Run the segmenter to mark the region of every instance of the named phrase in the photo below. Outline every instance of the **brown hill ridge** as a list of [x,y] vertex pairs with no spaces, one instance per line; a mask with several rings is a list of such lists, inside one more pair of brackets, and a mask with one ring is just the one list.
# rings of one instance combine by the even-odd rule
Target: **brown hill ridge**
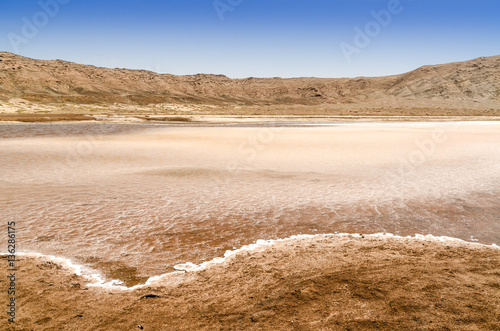
[[199,104],[221,106],[235,105],[254,106],[292,105],[334,105],[364,108],[369,107],[398,108],[485,109],[497,115],[500,108],[500,56],[479,58],[469,61],[422,67],[408,73],[386,77],[325,79],[321,78],[259,78],[231,79],[223,75],[210,75],[204,74],[181,76],[161,74],[143,70],[111,69],[79,64],[60,60],[36,60],[0,51],[0,102],[22,99],[37,103],[65,103],[111,105],[116,103],[132,105],[179,104]]

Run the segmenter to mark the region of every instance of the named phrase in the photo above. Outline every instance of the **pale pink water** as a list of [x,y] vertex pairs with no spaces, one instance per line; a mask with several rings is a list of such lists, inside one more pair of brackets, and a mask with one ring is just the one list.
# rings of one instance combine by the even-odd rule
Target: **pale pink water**
[[500,243],[500,122],[479,123],[396,123],[346,124],[312,127],[183,127],[98,124],[60,124],[0,125],[0,212],[4,221],[15,220],[18,225],[19,250],[67,257],[101,270],[110,277],[125,278],[131,284],[171,270],[172,265],[188,261],[197,263],[223,254],[226,249],[238,248],[259,239],[273,239],[292,235],[341,232],[445,235],[489,244]]

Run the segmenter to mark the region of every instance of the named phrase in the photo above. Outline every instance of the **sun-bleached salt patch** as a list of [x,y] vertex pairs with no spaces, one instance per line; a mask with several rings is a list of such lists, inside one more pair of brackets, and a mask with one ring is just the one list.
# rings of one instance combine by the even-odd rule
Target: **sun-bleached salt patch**
[[[81,276],[89,280],[86,285],[90,287],[97,287],[106,289],[121,290],[134,290],[150,286],[160,286],[173,277],[207,269],[213,266],[222,264],[241,253],[261,251],[273,246],[284,243],[290,243],[325,238],[332,238],[347,239],[351,238],[364,239],[389,239],[408,240],[444,243],[448,245],[468,247],[471,248],[487,248],[500,250],[500,246],[495,244],[487,245],[479,243],[465,241],[461,239],[445,236],[439,236],[416,234],[413,236],[401,236],[388,233],[362,234],[356,233],[333,233],[335,234],[296,235],[286,238],[270,240],[257,240],[256,243],[243,246],[238,249],[225,251],[224,257],[218,257],[200,264],[196,264],[189,262],[173,266],[176,271],[151,277],[143,284],[136,285],[131,287],[123,286],[123,281],[115,279],[107,281],[100,273],[84,266],[73,263],[70,259],[37,253],[16,253],[16,256],[21,256],[31,258],[38,258],[56,263],[63,267],[67,271],[76,275]],[[0,253],[0,255],[9,255],[6,253]]]

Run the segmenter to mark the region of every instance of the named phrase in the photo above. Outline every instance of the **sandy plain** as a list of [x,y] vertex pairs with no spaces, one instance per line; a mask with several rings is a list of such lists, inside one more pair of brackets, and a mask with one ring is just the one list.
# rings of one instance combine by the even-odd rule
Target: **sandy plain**
[[[88,279],[73,274],[56,263],[46,259],[20,257],[18,261],[18,312],[15,326],[2,319],[1,326],[4,330],[224,330],[391,330],[399,329],[420,330],[496,330],[500,328],[500,249],[456,241],[359,236],[317,236],[285,241],[234,254],[222,263],[197,271],[173,273],[151,285],[133,290],[125,290],[88,286]],[[2,291],[1,298],[4,303],[7,299],[6,292]],[[7,281],[2,276],[0,283],[4,289]]]

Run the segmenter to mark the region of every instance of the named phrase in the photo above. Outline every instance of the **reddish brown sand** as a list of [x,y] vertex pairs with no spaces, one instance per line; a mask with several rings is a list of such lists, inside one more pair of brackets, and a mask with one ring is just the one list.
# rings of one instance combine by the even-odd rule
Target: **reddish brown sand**
[[[244,250],[226,259],[224,263],[213,265],[205,270],[174,274],[151,286],[127,291],[87,286],[85,278],[70,273],[54,263],[33,258],[20,258],[17,263],[17,312],[15,328],[5,317],[1,320],[0,329],[7,330],[211,330],[217,329],[312,330],[364,330],[368,329],[389,330],[500,330],[500,249],[457,242],[440,242],[433,240],[329,236],[318,237],[288,240],[250,252]],[[6,277],[0,277],[0,286],[6,289]],[[1,302],[7,302],[6,291],[1,291]]]

